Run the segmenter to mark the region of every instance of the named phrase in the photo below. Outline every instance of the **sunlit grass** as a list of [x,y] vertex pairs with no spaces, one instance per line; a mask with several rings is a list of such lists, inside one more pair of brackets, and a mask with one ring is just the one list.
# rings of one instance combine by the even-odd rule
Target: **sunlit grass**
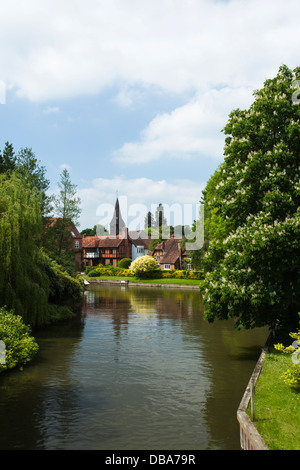
[[255,397],[255,418],[254,423],[264,440],[270,450],[300,450],[300,389],[292,388],[285,384],[281,377],[286,370],[292,366],[291,356],[273,350],[266,355],[261,374],[256,384]]

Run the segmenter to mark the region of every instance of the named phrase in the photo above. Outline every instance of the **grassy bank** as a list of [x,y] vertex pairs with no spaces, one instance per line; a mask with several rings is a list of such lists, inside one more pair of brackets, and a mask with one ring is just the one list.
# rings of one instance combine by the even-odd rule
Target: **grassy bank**
[[255,418],[254,423],[259,432],[270,450],[300,450],[300,389],[292,388],[286,385],[281,377],[286,370],[291,367],[291,356],[283,354],[273,349],[266,355],[263,367],[262,372],[257,382],[255,393]]
[[146,279],[142,280],[134,277],[124,276],[101,276],[89,278],[88,275],[84,277],[88,280],[86,281],[93,280],[101,279],[106,280],[117,280],[124,281],[124,280],[143,284],[144,283],[158,284],[181,285],[199,285],[200,280],[188,279],[176,279],[172,278],[162,279]]

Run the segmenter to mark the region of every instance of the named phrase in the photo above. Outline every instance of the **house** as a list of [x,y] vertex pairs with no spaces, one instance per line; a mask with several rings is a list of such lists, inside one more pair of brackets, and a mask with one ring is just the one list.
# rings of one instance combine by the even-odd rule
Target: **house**
[[154,256],[156,260],[159,267],[164,270],[182,269],[182,260],[187,257],[185,251],[181,247],[181,239],[175,238],[172,235],[171,238],[167,240],[160,242],[153,251],[147,253],[149,254],[147,255]]
[[107,236],[99,236],[95,236],[87,237],[83,237],[82,244],[84,261],[86,266],[96,266],[99,264],[116,266],[121,259],[126,258],[131,258],[132,248],[128,236],[117,235],[113,237]]
[[141,256],[148,255],[155,257],[160,268],[164,270],[182,269],[182,261],[186,256],[185,251],[181,247],[181,239],[173,236],[169,239],[158,244],[154,251],[149,251],[151,239],[143,230],[139,231],[128,231],[122,218],[118,199],[117,199],[114,212],[113,217],[110,223],[110,235],[106,236],[88,236],[82,238],[83,255],[85,266],[96,266],[101,263],[103,266],[110,265],[117,266],[118,262],[124,258],[129,258],[133,260]]
[[147,253],[150,241],[144,240],[143,238],[146,234],[138,231],[129,233],[121,214],[118,198],[117,197],[114,213],[110,225],[110,235],[106,236],[100,236],[84,237],[82,242],[84,262],[86,266],[96,266],[99,264],[116,266],[121,259],[126,258],[134,259],[137,257]]
[[128,233],[132,246],[131,260],[133,261],[137,258],[148,254],[151,240],[151,238],[147,236],[146,232],[142,231],[129,231]]

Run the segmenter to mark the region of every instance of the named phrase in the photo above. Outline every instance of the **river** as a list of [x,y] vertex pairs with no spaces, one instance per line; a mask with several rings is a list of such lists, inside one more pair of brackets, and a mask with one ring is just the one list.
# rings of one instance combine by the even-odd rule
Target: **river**
[[163,289],[120,287],[98,287],[89,288],[86,292],[81,316],[74,319],[34,333],[40,347],[37,357],[22,371],[16,370],[0,375],[0,450],[55,450],[113,450],[239,450],[239,430],[236,411],[267,336],[265,328],[252,331],[235,331],[231,321],[217,321],[211,324],[203,319],[203,307],[198,290]]

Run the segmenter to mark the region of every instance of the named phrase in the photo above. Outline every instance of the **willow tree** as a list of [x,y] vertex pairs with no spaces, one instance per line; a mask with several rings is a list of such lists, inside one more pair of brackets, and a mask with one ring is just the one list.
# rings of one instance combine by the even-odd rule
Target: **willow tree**
[[246,110],[237,109],[232,112],[224,129],[225,137],[224,161],[210,180],[204,193],[204,204],[209,215],[210,244],[204,259],[206,275],[201,287],[206,305],[207,320],[235,318],[237,326],[249,328],[264,325],[291,328],[298,323],[298,313],[300,309],[300,127],[300,104],[294,99],[297,94],[296,80],[300,78],[300,69],[291,70],[283,65],[275,78],[266,81],[263,88],[255,92],[253,104]]
[[32,324],[43,323],[48,315],[49,279],[44,268],[39,245],[42,227],[42,221],[39,196],[38,192],[31,189],[19,175],[13,173],[9,175],[0,175],[0,286],[0,306],[6,306],[17,314],[22,316],[25,321]]

